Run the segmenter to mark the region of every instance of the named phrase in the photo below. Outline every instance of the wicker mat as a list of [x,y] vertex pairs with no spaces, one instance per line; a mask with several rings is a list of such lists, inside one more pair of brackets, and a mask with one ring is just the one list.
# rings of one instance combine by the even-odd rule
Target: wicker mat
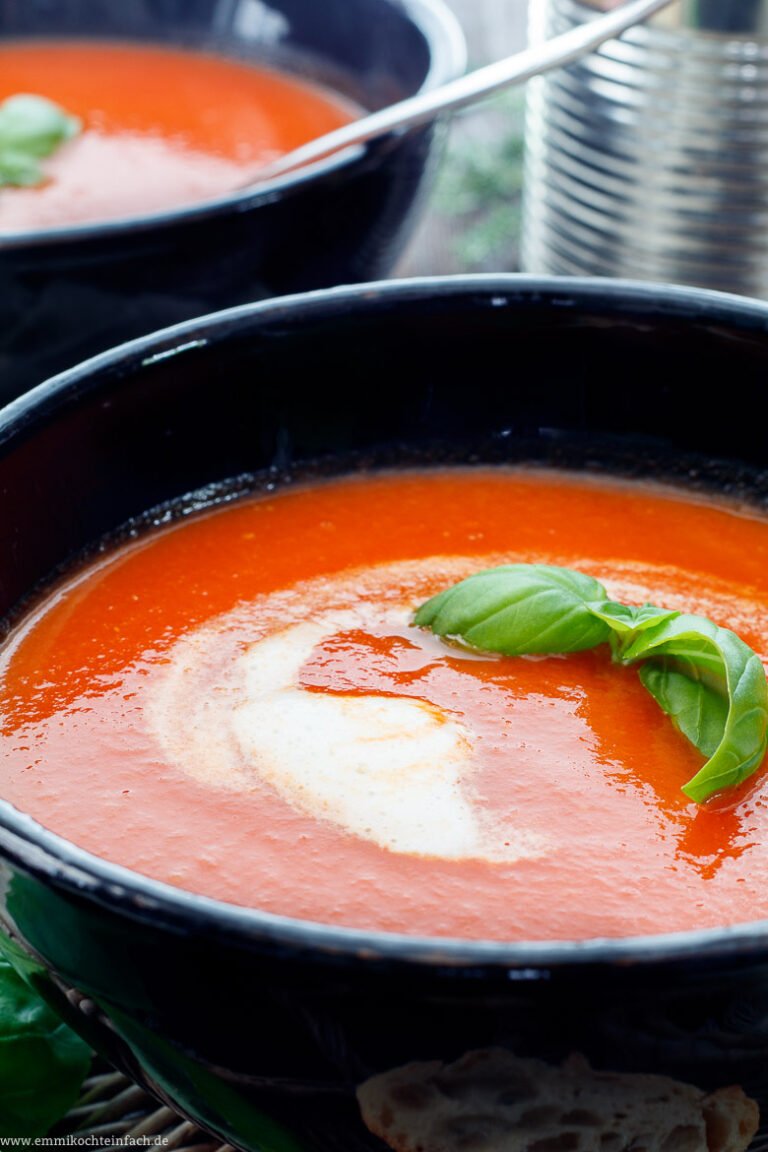
[[118,1071],[98,1069],[84,1083],[79,1101],[55,1131],[57,1135],[77,1136],[77,1143],[85,1147],[98,1148],[99,1152],[123,1152],[131,1145],[142,1146],[150,1150],[155,1146],[162,1152],[232,1152],[230,1146],[222,1144],[179,1116]]

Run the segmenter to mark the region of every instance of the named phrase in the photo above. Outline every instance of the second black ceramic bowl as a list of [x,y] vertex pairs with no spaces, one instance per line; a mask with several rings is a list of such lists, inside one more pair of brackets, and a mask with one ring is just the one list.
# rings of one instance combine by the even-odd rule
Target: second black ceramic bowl
[[[434,126],[377,141],[354,159],[331,160],[274,182],[257,194],[236,194],[212,203],[128,220],[20,234],[0,233],[0,404],[59,371],[120,342],[212,310],[275,295],[374,278],[389,273],[407,237],[434,161]],[[18,38],[115,38],[197,48],[285,68],[325,82],[372,110],[448,80],[464,69],[464,42],[456,21],[441,0],[270,0],[269,5],[253,0],[223,4],[215,0],[60,0],[0,1],[0,43]]]
[[[768,494],[768,446],[759,420],[768,374],[768,305],[690,290],[596,282],[543,281],[509,277],[364,286],[254,305],[171,330],[107,354],[43,386],[0,415],[0,613],[6,613],[69,557],[146,509],[229,477],[271,469],[283,476],[310,459],[333,469],[352,452],[359,465],[424,456],[501,462],[534,461],[598,473],[617,470],[740,495],[764,510]],[[451,1060],[472,1049],[499,1046],[552,1061],[579,1050],[601,1069],[663,1073],[708,1089],[739,1083],[768,1110],[768,923],[763,920],[729,929],[617,940],[503,943],[419,939],[294,921],[185,894],[90,856],[0,802],[0,905],[2,921],[29,952],[39,985],[99,1047],[182,1111],[239,1147],[264,1152],[373,1152],[382,1146],[361,1123],[353,1089],[365,1076],[418,1059]],[[702,388],[714,377],[722,386],[714,404]]]

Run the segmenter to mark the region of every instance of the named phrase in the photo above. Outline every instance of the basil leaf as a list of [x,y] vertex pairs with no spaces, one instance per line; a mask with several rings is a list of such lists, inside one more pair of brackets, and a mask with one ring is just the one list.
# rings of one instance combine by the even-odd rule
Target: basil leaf
[[[682,731],[709,759],[698,773],[682,787],[685,794],[699,803],[721,789],[737,786],[760,765],[768,748],[768,686],[762,661],[738,636],[703,617],[683,614],[637,636],[623,654],[624,663],[652,659],[655,673],[643,681],[660,704]],[[696,692],[680,687],[679,676],[702,687]]]
[[34,186],[40,183],[42,175],[38,162],[21,153],[6,151],[0,151],[0,187],[4,185],[12,185],[20,187]]
[[0,955],[0,1137],[17,1137],[32,1138],[44,1135],[74,1104],[90,1066],[91,1050],[48,1006],[4,957]]
[[486,651],[509,655],[565,653],[592,648],[610,638],[610,627],[589,609],[590,602],[605,601],[606,591],[598,581],[582,573],[549,565],[512,564],[482,571],[471,576],[432,598],[416,612],[415,624],[428,627],[439,636],[461,639],[470,646]]
[[644,686],[683,735],[706,757],[712,757],[724,737],[729,709],[728,699],[702,680],[693,677],[675,668],[671,661],[649,662],[639,669],[639,677]]
[[44,173],[38,161],[50,155],[63,143],[81,131],[81,122],[48,99],[34,95],[16,95],[5,100],[0,106],[0,185],[28,186],[40,183],[44,178]]
[[624,605],[614,601],[604,601],[598,604],[590,605],[590,609],[595,616],[607,623],[616,635],[628,637],[631,632],[633,639],[635,633],[654,627],[663,620],[679,615],[677,611],[664,609],[648,604],[638,607]]
[[417,610],[413,622],[451,639],[460,639],[479,650],[514,655],[576,652],[610,641],[614,661],[627,665],[642,661],[640,680],[682,734],[709,760],[682,789],[699,804],[723,789],[737,786],[760,766],[768,749],[768,682],[760,659],[738,636],[707,619],[647,604],[637,607],[608,600],[600,582],[574,570],[545,565],[515,564],[481,571],[438,594]]

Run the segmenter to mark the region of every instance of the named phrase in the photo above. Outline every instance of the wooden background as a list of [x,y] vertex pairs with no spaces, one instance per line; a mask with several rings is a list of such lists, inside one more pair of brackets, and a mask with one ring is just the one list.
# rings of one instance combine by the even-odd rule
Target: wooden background
[[[449,126],[447,145],[435,187],[423,210],[424,216],[396,271],[399,276],[459,272],[515,270],[517,263],[522,178],[523,88],[518,88],[454,116]],[[468,44],[468,68],[476,68],[525,47],[528,0],[445,0],[463,27]]]

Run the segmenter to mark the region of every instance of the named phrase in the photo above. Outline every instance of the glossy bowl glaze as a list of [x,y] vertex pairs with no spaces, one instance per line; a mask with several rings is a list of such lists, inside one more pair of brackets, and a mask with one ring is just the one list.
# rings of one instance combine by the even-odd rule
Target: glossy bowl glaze
[[[45,384],[0,414],[0,612],[7,613],[70,557],[153,506],[230,477],[273,469],[276,479],[310,463],[323,471],[410,460],[527,461],[670,480],[698,490],[728,491],[764,509],[768,496],[768,446],[758,419],[768,375],[768,305],[699,291],[595,281],[539,280],[510,276],[375,284],[262,303],[186,324],[105,354]],[[723,930],[615,940],[503,943],[418,939],[293,921],[183,893],[92,857],[0,802],[0,919],[35,961],[38,984],[95,1044],[181,1111],[243,1150],[350,1152],[382,1148],[361,1122],[353,1089],[366,1076],[416,1059],[451,1060],[472,1049],[499,1045],[553,1062],[579,1050],[601,1069],[662,1073],[710,1089],[738,1082],[768,1109],[768,922]],[[723,382],[722,401],[705,400],[702,385],[713,377]]]
[[[236,193],[213,202],[131,219],[26,233],[0,233],[0,404],[81,360],[121,342],[206,312],[271,296],[386,276],[407,239],[435,160],[436,129],[429,127],[382,139],[352,157],[332,159],[272,182],[257,192]],[[241,59],[274,64],[327,83],[371,110],[439,84],[463,71],[465,56],[462,32],[442,0],[285,0],[186,1],[154,0],[25,0],[0,0],[0,42],[17,38],[113,38],[203,48]]]

